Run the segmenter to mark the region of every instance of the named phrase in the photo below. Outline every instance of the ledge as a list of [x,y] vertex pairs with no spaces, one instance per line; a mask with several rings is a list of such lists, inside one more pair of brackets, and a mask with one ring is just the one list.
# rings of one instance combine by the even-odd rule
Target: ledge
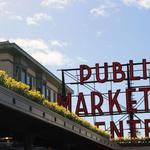
[[109,141],[110,140],[106,138],[101,136],[86,128],[64,117],[56,113],[41,105],[30,100],[4,87],[0,86],[0,104],[4,105],[8,107],[26,114],[35,118],[37,118],[45,122],[59,127],[65,130],[67,130],[73,133],[91,140],[97,143],[105,146],[111,149],[118,150],[120,150],[121,149],[119,145],[117,143]]

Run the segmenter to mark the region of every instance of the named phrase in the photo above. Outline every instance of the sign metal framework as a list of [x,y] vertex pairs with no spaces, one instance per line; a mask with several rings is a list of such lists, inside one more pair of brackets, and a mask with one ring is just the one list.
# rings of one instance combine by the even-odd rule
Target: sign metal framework
[[86,117],[90,120],[93,119],[95,125],[100,126],[111,133],[112,138],[119,137],[127,137],[135,138],[139,136],[149,136],[150,130],[149,126],[150,124],[150,120],[148,116],[150,111],[149,97],[150,95],[150,62],[147,62],[145,58],[139,63],[134,63],[131,59],[127,64],[122,64],[118,62],[114,62],[110,65],[107,63],[101,66],[96,63],[94,67],[90,67],[87,65],[82,65],[78,68],[68,69],[64,69],[60,70],[62,73],[62,99],[65,103],[66,99],[66,93],[65,86],[68,85],[75,89],[73,94],[71,96],[72,109],[78,116],[82,117]]

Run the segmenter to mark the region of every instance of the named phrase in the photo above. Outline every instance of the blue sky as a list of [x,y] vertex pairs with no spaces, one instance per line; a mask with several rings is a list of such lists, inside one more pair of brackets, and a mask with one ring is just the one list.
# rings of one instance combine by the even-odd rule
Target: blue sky
[[9,40],[15,42],[39,61],[55,74],[59,74],[55,71],[59,68],[70,68],[77,67],[81,64],[89,64],[93,67],[95,63],[100,63],[118,61],[125,63],[130,59],[132,59],[137,62],[144,58],[150,59],[150,44],[149,40],[150,36],[150,0],[35,0],[0,0],[0,41]]

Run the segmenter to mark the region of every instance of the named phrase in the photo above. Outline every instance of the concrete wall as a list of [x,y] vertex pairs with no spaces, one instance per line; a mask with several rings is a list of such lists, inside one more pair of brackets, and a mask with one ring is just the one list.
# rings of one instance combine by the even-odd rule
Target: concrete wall
[[9,76],[13,76],[13,64],[7,61],[1,61],[0,59],[0,68],[1,70],[5,70]]
[[150,146],[133,146],[127,147],[129,146],[125,147],[122,147],[122,150],[150,150]]
[[0,69],[4,70],[11,76],[13,76],[13,60],[14,60],[12,55],[11,55],[7,53],[0,53]]
[[[28,71],[26,72],[30,74],[34,77],[33,86],[32,84],[32,89],[36,90],[36,75],[38,71],[39,73],[40,69],[35,66],[34,67],[32,63],[31,65],[31,63],[26,57],[18,55],[14,57],[14,56],[9,53],[4,52],[0,52],[0,69],[5,70],[8,74],[8,75],[12,77],[14,76],[15,66],[14,66],[17,62],[17,64],[22,66]],[[47,75],[47,74],[41,71],[41,76],[42,80],[44,80],[49,88],[52,90],[52,97],[54,92],[55,94],[59,92],[58,89],[57,85],[52,77]],[[57,97],[56,95],[55,97]]]
[[[82,137],[95,145],[99,145],[102,147],[106,147],[106,149],[120,150],[120,146],[119,145],[100,135],[80,125],[50,110],[43,106],[28,99],[12,91],[0,86],[0,98],[1,96],[0,104],[1,104],[19,112],[26,114],[26,115],[37,119],[42,121],[44,124],[44,122],[50,125],[60,128],[63,134],[63,130],[68,132],[68,133],[72,134],[72,138],[75,136]],[[50,127],[49,129],[51,129],[51,126]],[[15,104],[14,102],[15,100]]]
[[13,62],[14,59],[12,55],[8,53],[1,53],[0,56],[0,60],[7,59]]
[[[7,42],[3,42],[0,46],[0,69],[2,69],[6,71],[10,76],[15,77],[15,69],[18,64],[18,66],[19,70],[22,67],[36,79],[36,75],[39,74],[40,74],[40,78],[44,79],[43,80],[52,91],[52,95],[56,94],[55,95],[56,98],[58,93],[60,94],[62,89],[61,85],[61,81],[56,77],[45,69],[40,65],[33,59],[28,55],[22,51],[22,49],[16,46],[16,44],[11,43]],[[73,92],[70,88],[66,87],[66,92],[68,93]],[[19,71],[18,76],[18,78],[16,79],[20,80],[21,76]],[[36,84],[35,84],[31,87],[34,89],[36,89]],[[35,83],[37,82],[32,82]]]

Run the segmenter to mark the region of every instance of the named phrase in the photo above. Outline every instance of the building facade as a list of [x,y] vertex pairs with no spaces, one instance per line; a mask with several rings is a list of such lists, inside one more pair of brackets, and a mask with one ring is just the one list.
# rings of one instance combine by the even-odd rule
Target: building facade
[[[24,96],[17,93],[2,86],[0,86],[0,116],[1,120],[0,129],[0,149],[4,150],[8,149],[17,150],[72,150],[77,149],[82,150],[86,149],[89,150],[106,149],[110,150],[114,149],[118,150],[120,146],[108,140],[110,139],[104,137],[81,125],[51,110],[44,106],[34,102]],[[8,41],[4,42],[0,42],[0,70],[5,70],[7,74],[18,81],[24,82],[30,86],[30,89],[40,91],[45,97],[47,99],[52,102],[57,102],[57,95],[62,93],[63,86],[62,88],[62,81],[49,71],[32,57],[17,45]],[[73,93],[73,90],[67,86],[65,86],[66,93]]]
[[[30,89],[37,90],[41,92],[49,101],[56,102],[57,96],[57,94],[60,94],[62,89],[61,84],[62,83],[60,79],[59,79],[53,74],[38,62],[21,48],[17,45],[15,43],[11,43],[8,41],[4,42],[1,42],[0,45],[0,69],[4,70],[12,77],[18,81],[24,82],[30,86]],[[67,88],[67,92],[73,92],[68,86]]]

